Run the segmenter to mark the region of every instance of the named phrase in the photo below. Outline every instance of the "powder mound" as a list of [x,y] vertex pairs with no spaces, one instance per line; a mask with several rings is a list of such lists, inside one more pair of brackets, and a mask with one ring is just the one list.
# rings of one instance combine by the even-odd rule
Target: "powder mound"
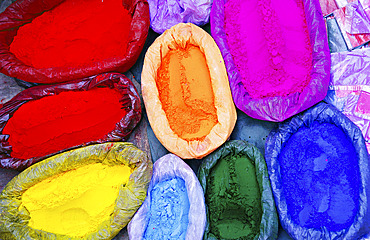
[[20,107],[9,120],[2,133],[10,135],[9,142],[12,147],[11,156],[15,158],[26,159],[34,157],[40,157],[89,142],[100,140],[107,134],[115,129],[116,123],[120,121],[126,114],[125,110],[121,109],[121,95],[117,90],[108,88],[97,88],[87,91],[69,91],[63,92],[57,95],[44,97],[40,99],[27,102]]
[[124,56],[126,52],[128,38],[131,22],[131,16],[128,11],[123,6],[121,0],[66,0],[51,10],[44,13],[36,18],[30,23],[20,27],[13,41],[10,46],[10,51],[20,60],[26,64],[38,68],[63,67],[75,67],[116,57]]
[[210,232],[219,239],[252,239],[259,233],[259,229],[262,216],[261,198],[260,191],[256,178],[255,166],[251,161],[244,156],[240,155],[230,155],[218,161],[214,168],[212,168],[209,178],[207,179],[206,202],[209,208]]
[[293,222],[303,227],[319,229],[325,227],[330,231],[338,231],[350,227],[359,209],[359,193],[360,185],[358,159],[355,148],[348,137],[343,131],[334,125],[329,123],[320,123],[316,121],[309,127],[302,127],[294,134],[289,139],[285,144],[279,156],[279,162],[281,167],[281,171],[283,192],[286,196],[288,211],[291,216]]
[[184,180],[180,178],[176,177],[156,184],[151,191],[151,200],[149,214],[149,221],[144,234],[144,239],[148,240],[157,239],[185,239],[187,228],[189,221],[188,217],[190,205]]
[[227,41],[230,48],[230,52],[242,78],[242,82],[246,90],[252,98],[258,99],[268,97],[280,96],[284,97],[292,93],[301,92],[309,83],[311,79],[312,59],[312,54],[307,23],[305,17],[304,6],[302,0],[280,0],[276,1],[266,0],[229,0],[225,5],[225,28]]
[[214,97],[210,75],[206,60],[204,55],[198,47],[193,45],[187,45],[186,48],[179,48],[171,50],[163,59],[157,75],[156,83],[159,93],[159,97],[161,102],[170,126],[173,132],[186,141],[199,140],[203,140],[217,123],[217,111],[214,105]]
[[53,233],[77,237],[82,237],[91,232],[95,231],[101,223],[109,218],[114,209],[115,200],[118,196],[119,189],[122,184],[126,184],[132,171],[131,168],[124,165],[108,166],[100,163],[95,163],[50,177],[40,182],[26,190],[22,196],[22,207],[26,208],[30,215],[28,226],[35,229]]

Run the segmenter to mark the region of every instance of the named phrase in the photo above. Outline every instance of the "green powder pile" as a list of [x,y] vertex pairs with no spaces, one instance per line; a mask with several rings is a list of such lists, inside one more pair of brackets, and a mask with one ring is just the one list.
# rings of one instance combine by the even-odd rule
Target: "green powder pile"
[[259,187],[256,179],[255,166],[247,157],[238,155],[230,155],[220,160],[211,171],[207,180],[206,203],[209,208],[210,233],[220,239],[252,239],[258,234],[262,215],[261,198]]

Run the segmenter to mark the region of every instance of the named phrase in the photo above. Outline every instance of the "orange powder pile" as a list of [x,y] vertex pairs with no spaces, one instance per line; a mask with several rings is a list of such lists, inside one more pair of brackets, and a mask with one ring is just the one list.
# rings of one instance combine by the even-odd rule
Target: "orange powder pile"
[[184,49],[180,48],[169,51],[167,55],[162,60],[158,73],[156,82],[159,93],[159,97],[168,120],[171,130],[181,138],[187,141],[198,140],[203,140],[217,123],[217,113],[214,104],[214,96],[212,88],[210,75],[204,54],[200,51],[199,47],[193,45],[189,45]]
[[9,120],[2,133],[10,135],[9,142],[12,147],[11,156],[16,158],[25,159],[44,156],[58,151],[89,142],[101,139],[110,132],[114,130],[116,125],[126,114],[125,110],[121,109],[122,105],[119,101],[122,96],[117,90],[106,88],[97,88],[87,91],[71,91],[63,92],[57,95],[44,97],[38,100],[30,101],[22,105]]

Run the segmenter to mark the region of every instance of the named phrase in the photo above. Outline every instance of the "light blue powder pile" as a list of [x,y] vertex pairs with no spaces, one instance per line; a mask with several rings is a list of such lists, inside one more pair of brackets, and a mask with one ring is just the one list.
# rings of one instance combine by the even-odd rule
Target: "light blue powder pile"
[[144,239],[149,240],[156,240],[154,239],[164,240],[171,239],[175,240],[185,239],[187,228],[189,222],[188,217],[190,205],[184,180],[176,177],[156,184],[151,191],[150,209],[148,213],[148,224],[144,234]]

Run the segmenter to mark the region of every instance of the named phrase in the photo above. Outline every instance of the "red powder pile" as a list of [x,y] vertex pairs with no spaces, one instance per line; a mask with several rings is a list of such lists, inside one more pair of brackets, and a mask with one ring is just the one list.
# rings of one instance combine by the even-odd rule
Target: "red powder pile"
[[10,46],[10,50],[15,56],[26,64],[38,68],[61,67],[71,67],[82,66],[89,63],[108,59],[125,55],[128,41],[128,37],[132,18],[128,11],[122,6],[122,0],[66,0],[50,11],[44,13],[35,19],[30,23],[20,27],[16,36]]
[[68,148],[85,143],[98,140],[102,138],[108,133],[114,130],[115,124],[121,120],[126,114],[120,103],[121,94],[116,89],[102,88],[97,88],[87,91],[80,91],[76,92],[70,91],[28,102],[22,105],[9,120],[2,133],[10,135],[9,142],[12,147],[11,157],[25,159],[43,156]]

